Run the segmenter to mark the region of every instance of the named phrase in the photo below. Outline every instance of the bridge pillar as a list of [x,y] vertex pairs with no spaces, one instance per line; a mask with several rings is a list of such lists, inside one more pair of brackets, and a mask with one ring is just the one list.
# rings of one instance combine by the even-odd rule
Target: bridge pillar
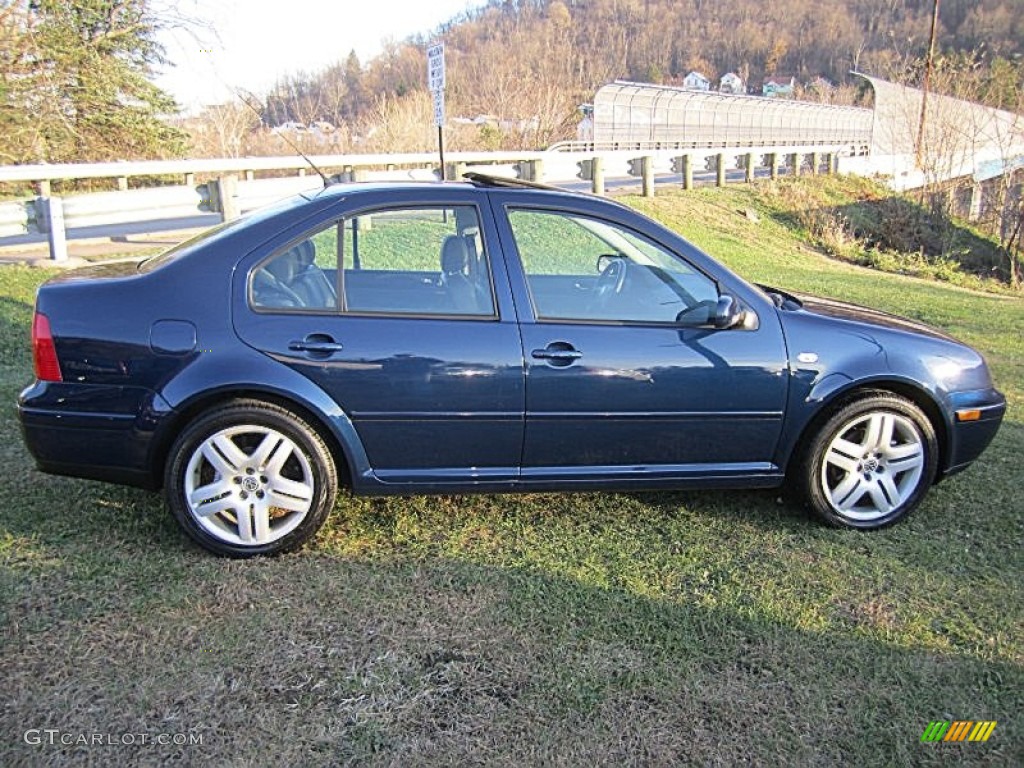
[[812,160],[812,170],[811,168],[812,175],[818,175],[820,170],[820,166],[821,158],[819,152],[813,152],[811,156]]
[[775,152],[769,154],[770,160],[770,176],[772,180],[776,180],[779,175],[779,167],[780,163],[779,154]]
[[756,165],[755,158],[755,154],[751,152],[745,156],[745,179],[746,183],[752,183],[755,178],[755,171]]
[[979,183],[972,185],[971,189],[969,205],[967,217],[969,221],[976,221],[980,219],[983,207],[984,192],[983,185]]
[[726,183],[726,157],[725,153],[719,153],[716,158],[716,185],[719,187],[724,187]]

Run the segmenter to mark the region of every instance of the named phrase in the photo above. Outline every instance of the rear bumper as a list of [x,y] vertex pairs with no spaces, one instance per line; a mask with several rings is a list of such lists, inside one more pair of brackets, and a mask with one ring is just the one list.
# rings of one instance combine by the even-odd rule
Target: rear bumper
[[949,448],[946,465],[942,474],[948,476],[963,470],[977,458],[991,442],[997,433],[1006,410],[1005,397],[995,389],[989,389],[955,393],[951,397],[953,410],[976,409],[981,411],[981,418],[975,421],[954,421],[950,435]]
[[159,488],[161,477],[153,462],[154,439],[159,425],[171,410],[157,394],[146,389],[37,382],[21,392],[18,404],[18,415],[25,444],[41,470],[48,473],[91,479],[152,489]]

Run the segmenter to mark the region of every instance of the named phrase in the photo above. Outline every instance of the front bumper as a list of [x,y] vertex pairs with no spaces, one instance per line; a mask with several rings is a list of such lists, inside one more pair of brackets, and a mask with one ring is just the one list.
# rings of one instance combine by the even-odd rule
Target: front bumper
[[[991,389],[977,390],[953,393],[950,397],[950,404],[954,415],[949,437],[949,448],[944,468],[942,472],[943,476],[952,475],[966,468],[982,453],[995,437],[1006,411],[1005,397],[999,391]],[[981,414],[980,418],[974,421],[957,421],[955,413],[963,410],[979,410]]]

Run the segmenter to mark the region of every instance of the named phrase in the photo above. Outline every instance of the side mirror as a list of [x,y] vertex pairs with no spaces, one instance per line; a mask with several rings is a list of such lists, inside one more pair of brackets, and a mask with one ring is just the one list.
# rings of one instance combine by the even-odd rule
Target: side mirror
[[717,329],[726,329],[734,327],[742,321],[744,317],[744,312],[735,298],[728,294],[722,294],[718,300],[712,322],[713,327]]

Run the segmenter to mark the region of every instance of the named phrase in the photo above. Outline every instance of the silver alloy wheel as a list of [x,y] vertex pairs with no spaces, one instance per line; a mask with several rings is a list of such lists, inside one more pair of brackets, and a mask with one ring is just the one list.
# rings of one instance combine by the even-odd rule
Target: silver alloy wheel
[[837,513],[848,519],[865,522],[881,519],[892,513],[912,495],[920,483],[925,463],[925,443],[919,428],[910,418],[890,411],[874,411],[855,417],[839,429],[824,454],[820,474],[821,489]]
[[315,496],[314,474],[309,459],[294,441],[274,429],[263,426],[244,424],[220,430],[202,442],[191,456],[185,472],[184,490],[187,507],[195,522],[206,532],[224,543],[246,546],[265,545],[278,540],[295,530],[311,510]]

